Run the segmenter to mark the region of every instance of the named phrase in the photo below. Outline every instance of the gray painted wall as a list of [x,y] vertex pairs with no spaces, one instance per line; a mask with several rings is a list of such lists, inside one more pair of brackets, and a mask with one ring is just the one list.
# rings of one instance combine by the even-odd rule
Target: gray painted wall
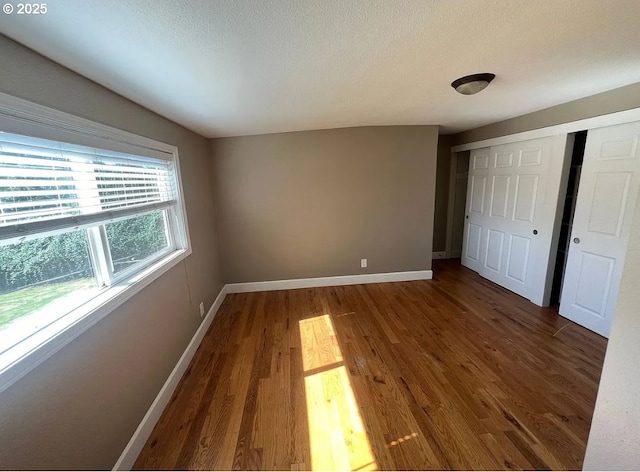
[[637,203],[629,239],[624,269],[619,290],[618,299],[609,340],[585,457],[584,470],[638,470],[640,466],[640,378],[638,367],[640,363],[640,293],[637,286],[640,275],[640,203]]
[[102,320],[22,379],[0,394],[0,469],[111,469],[201,322],[198,306],[201,300],[209,308],[222,286],[217,255],[217,233],[211,187],[210,145],[209,141],[123,98],[0,35],[0,91],[63,111],[178,146],[180,159],[193,254]]
[[455,192],[453,204],[452,238],[451,245],[451,251],[457,255],[461,254],[463,243],[466,200],[470,151],[458,152],[456,158],[456,167]]
[[458,145],[493,138],[570,122],[616,112],[640,107],[640,83],[630,85],[552,107],[503,121],[453,135],[452,145]]
[[[337,129],[218,139],[213,141],[214,163],[214,183],[221,233],[220,243],[225,279],[228,283],[431,269],[438,126],[392,126]],[[360,269],[360,258],[368,258],[368,268]]]
[[434,221],[433,251],[446,251],[447,214],[449,194],[451,157],[451,136],[447,135],[441,135],[438,138],[435,200]]

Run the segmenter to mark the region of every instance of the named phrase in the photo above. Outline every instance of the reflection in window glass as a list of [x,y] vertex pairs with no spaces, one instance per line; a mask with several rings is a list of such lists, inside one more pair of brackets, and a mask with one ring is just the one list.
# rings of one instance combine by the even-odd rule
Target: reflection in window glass
[[110,252],[112,260],[114,274],[124,270],[151,256],[164,250],[169,246],[167,235],[165,212],[157,210],[147,214],[111,223],[105,225]]

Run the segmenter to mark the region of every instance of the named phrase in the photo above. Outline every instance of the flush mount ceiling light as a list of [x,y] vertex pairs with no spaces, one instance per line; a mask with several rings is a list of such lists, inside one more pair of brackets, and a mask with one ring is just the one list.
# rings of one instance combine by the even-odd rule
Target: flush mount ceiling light
[[465,95],[472,95],[481,91],[488,86],[491,81],[495,78],[495,74],[489,73],[481,73],[477,74],[474,74],[459,78],[452,82],[451,85],[458,93]]

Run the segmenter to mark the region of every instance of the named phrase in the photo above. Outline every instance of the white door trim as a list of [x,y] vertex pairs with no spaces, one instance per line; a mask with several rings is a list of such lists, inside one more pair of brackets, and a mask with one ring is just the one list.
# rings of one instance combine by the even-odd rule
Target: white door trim
[[640,121],[640,108],[633,108],[635,109],[626,110],[570,122],[555,125],[518,133],[452,146],[451,151],[458,152],[480,148],[495,146],[514,142],[534,139],[552,136],[560,134],[567,134],[579,131],[638,121]]

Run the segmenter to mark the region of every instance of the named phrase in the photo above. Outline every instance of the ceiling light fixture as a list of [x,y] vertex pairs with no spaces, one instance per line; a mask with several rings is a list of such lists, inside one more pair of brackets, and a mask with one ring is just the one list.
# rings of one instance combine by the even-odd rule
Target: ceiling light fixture
[[491,81],[495,78],[495,74],[489,73],[481,73],[477,74],[474,74],[459,78],[452,82],[451,85],[458,93],[465,95],[472,95],[481,91],[488,86]]

